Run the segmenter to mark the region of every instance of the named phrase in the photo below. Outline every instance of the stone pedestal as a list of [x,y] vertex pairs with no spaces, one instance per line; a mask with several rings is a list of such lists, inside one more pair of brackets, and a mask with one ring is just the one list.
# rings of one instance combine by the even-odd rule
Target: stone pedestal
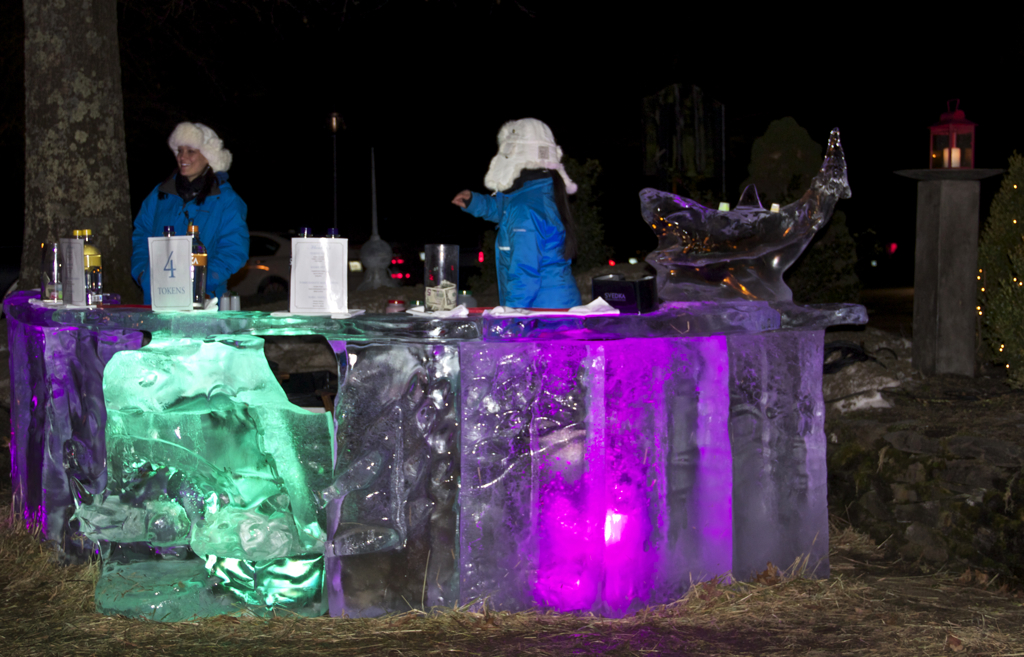
[[977,262],[980,180],[1001,173],[999,169],[921,169],[896,171],[898,175],[918,180],[915,263],[912,362],[924,374],[952,373],[975,376],[977,296]]

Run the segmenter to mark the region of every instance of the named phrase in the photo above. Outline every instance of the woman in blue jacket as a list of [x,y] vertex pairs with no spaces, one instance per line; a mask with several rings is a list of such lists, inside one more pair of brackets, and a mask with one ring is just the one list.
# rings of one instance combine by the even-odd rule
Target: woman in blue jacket
[[451,202],[470,214],[497,223],[496,254],[500,305],[521,308],[565,308],[580,305],[581,299],[571,272],[571,262],[576,250],[574,228],[566,194],[574,194],[577,188],[561,164],[562,152],[548,126],[537,119],[528,118],[504,124],[498,134],[499,152],[492,160],[484,182],[495,193],[488,197],[464,189]]
[[188,226],[194,223],[208,252],[206,293],[212,297],[222,297],[226,291],[228,278],[242,267],[248,259],[249,237],[246,221],[247,206],[227,182],[232,156],[215,132],[204,124],[184,122],[179,124],[171,134],[168,143],[178,162],[178,169],[172,176],[157,186],[144,201],[135,222],[132,240],[132,276],[143,288],[145,305],[151,303],[149,275],[148,236],[163,236],[164,226],[174,226],[176,236],[187,235]]

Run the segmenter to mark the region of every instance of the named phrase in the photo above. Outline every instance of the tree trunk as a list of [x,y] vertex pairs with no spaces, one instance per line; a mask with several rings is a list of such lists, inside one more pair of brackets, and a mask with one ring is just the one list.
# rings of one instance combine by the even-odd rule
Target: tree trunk
[[74,229],[92,229],[94,242],[103,255],[104,292],[119,292],[127,303],[142,297],[130,276],[131,226],[122,89],[117,30],[116,0],[23,0],[25,36],[25,227],[21,274],[21,288],[39,288],[42,243],[70,236]]

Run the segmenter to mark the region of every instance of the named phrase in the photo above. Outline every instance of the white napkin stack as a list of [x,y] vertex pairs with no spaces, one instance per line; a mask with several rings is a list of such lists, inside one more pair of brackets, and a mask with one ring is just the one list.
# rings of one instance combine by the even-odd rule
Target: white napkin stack
[[621,312],[609,304],[604,299],[599,297],[588,304],[574,307],[564,311],[540,311],[500,306],[484,311],[484,316],[499,317],[542,316],[584,316],[617,315]]
[[[351,309],[344,313],[334,313],[329,316],[333,319],[345,319],[361,315],[365,313],[365,309]],[[294,314],[288,311],[276,311],[269,314],[273,317],[314,317],[317,315],[298,314]]]
[[444,311],[426,311],[425,306],[415,306],[407,310],[406,313],[425,316],[443,318],[452,318],[467,317],[469,313],[468,309],[463,303],[450,310]]

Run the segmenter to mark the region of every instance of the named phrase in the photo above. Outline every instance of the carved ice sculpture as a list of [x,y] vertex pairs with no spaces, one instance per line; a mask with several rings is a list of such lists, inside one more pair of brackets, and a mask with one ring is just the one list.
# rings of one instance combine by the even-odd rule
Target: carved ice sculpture
[[776,212],[765,211],[752,184],[745,189],[735,210],[726,212],[709,209],[692,200],[649,188],[640,193],[642,215],[659,239],[659,247],[646,258],[657,270],[659,294],[663,300],[683,301],[741,298],[791,302],[793,293],[783,280],[783,274],[801,254],[817,231],[823,227],[831,216],[836,202],[851,195],[838,127],[830,135],[825,159],[810,188],[800,199]]
[[264,358],[262,338],[247,335],[211,336],[204,340],[177,339],[155,340],[143,349],[117,352],[104,370],[103,397],[106,402],[107,489],[83,498],[75,514],[84,535],[99,544],[104,567],[96,591],[97,609],[105,613],[142,614],[161,621],[232,612],[242,601],[266,612],[277,605],[303,615],[320,615],[325,540],[324,516],[314,492],[327,487],[331,480],[330,415],[311,413],[290,404]]
[[[868,321],[862,306],[801,307],[789,302],[735,299],[711,303],[665,302],[658,312],[641,315],[426,318],[409,315],[368,315],[342,320],[320,317],[275,317],[262,313],[153,313],[132,308],[87,310],[43,307],[26,292],[6,299],[12,378],[12,473],[15,506],[71,559],[99,551],[103,564],[96,592],[97,611],[169,621],[236,612],[363,616],[485,601],[490,608],[513,610],[535,607],[621,616],[648,605],[676,600],[692,582],[728,573],[745,580],[772,563],[786,566],[801,558],[810,573],[825,577],[829,570],[822,359],[824,327]],[[778,214],[764,212],[752,197],[734,213],[716,213],[674,196],[644,191],[662,231],[662,278],[677,295],[789,293],[780,276],[848,190],[836,135],[821,173],[803,201]],[[264,357],[262,336],[324,337],[340,381],[333,415],[309,413],[291,402]]]

